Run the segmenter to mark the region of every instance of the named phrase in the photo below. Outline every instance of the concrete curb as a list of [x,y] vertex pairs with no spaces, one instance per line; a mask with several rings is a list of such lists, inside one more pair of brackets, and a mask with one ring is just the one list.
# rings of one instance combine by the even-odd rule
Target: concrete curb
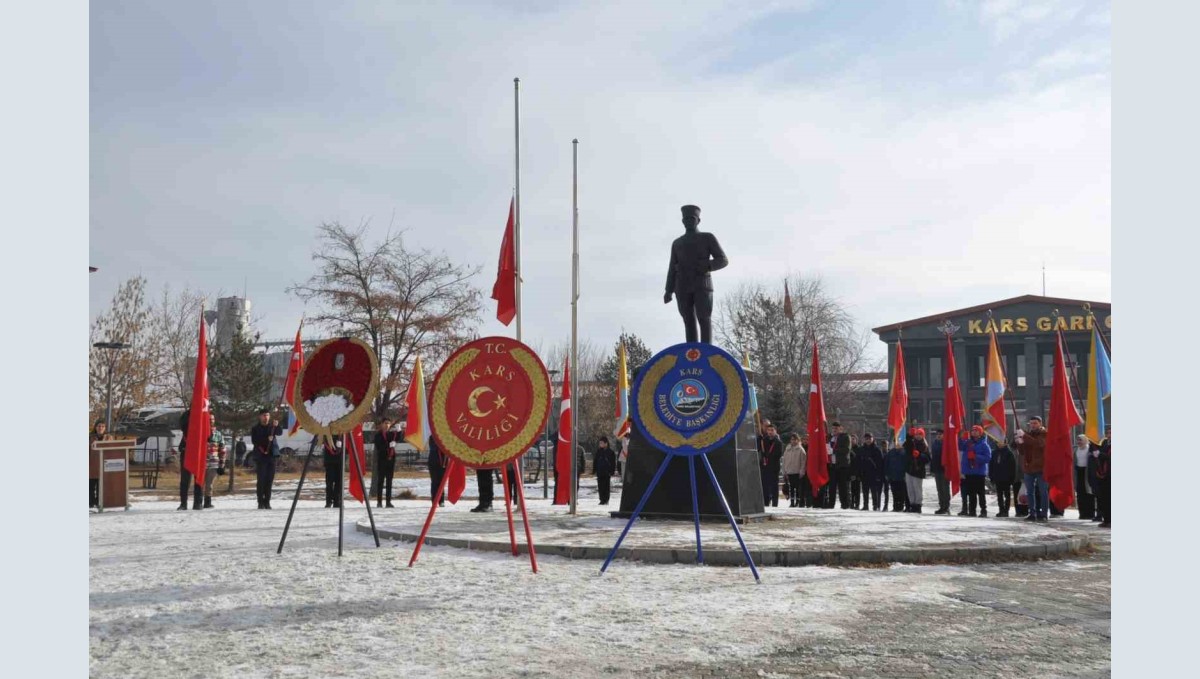
[[[1081,534],[1033,544],[966,547],[938,547],[859,549],[805,550],[774,549],[749,551],[757,566],[795,567],[817,565],[850,565],[895,563],[918,564],[947,562],[964,563],[1019,561],[1076,554],[1093,545],[1090,536]],[[695,563],[695,551],[691,549],[624,547],[617,551],[617,558],[656,564]],[[611,547],[554,545],[535,543],[538,555],[560,556],[572,559],[605,560]],[[511,552],[511,545],[507,542],[444,537],[428,535],[424,544],[490,552]],[[746,564],[741,550],[704,548],[704,557],[706,565],[739,566]],[[379,538],[404,542],[416,542],[418,534],[378,526]],[[364,519],[356,523],[356,531],[371,534],[370,524]],[[527,553],[527,547],[519,542],[518,549],[521,554]]]

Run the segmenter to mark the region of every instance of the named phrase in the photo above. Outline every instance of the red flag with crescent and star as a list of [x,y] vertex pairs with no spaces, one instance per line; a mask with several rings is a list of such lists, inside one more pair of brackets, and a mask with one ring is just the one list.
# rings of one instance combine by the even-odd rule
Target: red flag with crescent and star
[[207,371],[207,352],[206,327],[201,310],[199,329],[199,347],[193,383],[193,390],[185,444],[184,468],[193,474],[195,485],[204,487],[207,462],[207,446],[212,430]]
[[[284,401],[290,408],[293,414],[295,410],[294,401],[295,385],[303,364],[303,353],[301,339],[302,322],[296,334],[283,392],[284,396]],[[288,418],[292,420],[288,436],[294,435],[299,430],[300,426],[298,419],[293,415]]]
[[965,414],[950,335],[946,334],[946,341],[946,381],[944,395],[944,418],[942,446],[942,461],[944,472],[951,488],[951,497],[960,493],[961,483],[960,458],[958,443],[961,431],[966,431]]
[[497,319],[504,325],[509,325],[516,315],[516,287],[517,283],[516,256],[514,233],[514,208],[515,198],[510,203],[510,210],[502,241],[499,258],[497,275],[493,288],[491,298],[497,301]]
[[553,504],[569,504],[570,500],[571,466],[571,457],[573,448],[572,433],[572,408],[570,386],[570,373],[569,358],[564,363],[562,395],[560,410],[558,435],[556,445],[555,461],[556,477],[554,499]]
[[829,462],[828,439],[826,431],[826,422],[819,366],[819,355],[817,345],[814,341],[811,369],[811,377],[807,429],[809,440],[806,471],[811,483],[813,496],[817,498],[822,487],[829,482],[828,466]]
[[1046,422],[1046,438],[1044,458],[1044,478],[1049,490],[1049,500],[1056,508],[1068,508],[1074,500],[1074,473],[1072,428],[1082,423],[1068,379],[1064,357],[1062,331],[1056,333],[1056,342],[1050,404]]

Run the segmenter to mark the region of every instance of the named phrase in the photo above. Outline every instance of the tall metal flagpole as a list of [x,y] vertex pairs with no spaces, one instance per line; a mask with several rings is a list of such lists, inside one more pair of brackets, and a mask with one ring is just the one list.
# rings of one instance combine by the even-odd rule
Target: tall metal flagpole
[[515,299],[516,307],[516,338],[518,342],[522,341],[522,313],[521,246],[520,196],[519,123],[519,78],[514,78],[514,134],[515,168],[514,226],[514,247],[515,251],[516,283]]
[[577,510],[578,482],[578,457],[577,453],[578,443],[578,416],[579,410],[576,406],[578,399],[578,374],[579,370],[577,338],[577,304],[579,296],[579,249],[577,165],[578,140],[573,138],[573,179],[572,183],[573,241],[572,251],[571,344],[571,364],[574,368],[570,374],[572,402],[571,427],[571,475],[570,514],[575,515]]

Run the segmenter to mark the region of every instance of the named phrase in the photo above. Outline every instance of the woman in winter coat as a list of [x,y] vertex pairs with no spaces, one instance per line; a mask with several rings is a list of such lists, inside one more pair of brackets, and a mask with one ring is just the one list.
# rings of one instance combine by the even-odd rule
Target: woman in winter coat
[[922,513],[923,484],[931,458],[928,445],[925,439],[925,432],[923,428],[918,428],[913,431],[913,435],[904,442],[906,469],[905,481],[908,504],[908,511],[914,513]]
[[880,508],[880,497],[884,482],[884,459],[882,451],[879,449],[870,433],[865,433],[863,437],[863,444],[859,447],[857,458],[859,472],[863,485],[862,510],[868,510],[868,493],[870,498],[871,508],[878,512]]
[[978,504],[978,515],[985,518],[988,516],[986,502],[985,483],[988,473],[991,451],[982,427],[976,424],[971,428],[969,437],[959,441],[960,467],[964,475],[963,490],[968,500],[968,516],[976,516]]
[[1016,457],[1007,442],[1002,442],[993,453],[989,466],[988,476],[996,487],[998,510],[997,517],[1008,517],[1014,498],[1014,482],[1017,478]]
[[787,480],[789,507],[804,507],[811,496],[806,477],[806,469],[807,453],[802,445],[798,434],[793,433],[789,437],[788,444],[784,451],[782,459],[782,470]]

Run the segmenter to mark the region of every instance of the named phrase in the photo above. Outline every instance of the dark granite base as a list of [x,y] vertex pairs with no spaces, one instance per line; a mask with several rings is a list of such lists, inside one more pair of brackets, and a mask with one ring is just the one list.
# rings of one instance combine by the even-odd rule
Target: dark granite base
[[[753,422],[747,420],[725,445],[707,455],[735,519],[742,522],[766,519]],[[671,461],[640,515],[648,519],[693,520],[693,512],[688,457],[678,456]],[[610,514],[614,517],[629,518],[641,498],[666,454],[648,442],[635,426],[630,436],[629,451],[624,470],[620,510]],[[695,459],[696,482],[701,521],[728,521],[701,459]]]

